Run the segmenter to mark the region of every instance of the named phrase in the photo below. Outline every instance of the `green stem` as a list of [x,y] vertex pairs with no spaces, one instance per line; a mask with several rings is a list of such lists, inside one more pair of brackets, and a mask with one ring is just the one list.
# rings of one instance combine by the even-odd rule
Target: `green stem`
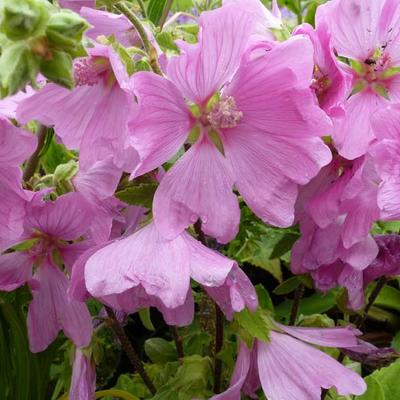
[[138,3],[140,7],[143,17],[147,19],[148,18],[146,8],[142,0],[137,0]]
[[150,64],[154,72],[159,75],[163,75],[157,60],[157,53],[156,51],[150,42],[145,29],[140,20],[124,3],[119,3],[114,5],[115,9],[116,9],[126,16],[133,25],[141,39],[144,48],[149,58]]
[[162,31],[162,29],[167,19],[168,15],[169,12],[172,6],[173,0],[167,0],[163,10],[163,12],[159,22],[159,26]]
[[25,182],[29,181],[36,171],[39,164],[41,151],[46,141],[47,128],[44,126],[40,126],[37,136],[38,141],[37,148],[28,160],[25,167],[23,175],[23,179]]

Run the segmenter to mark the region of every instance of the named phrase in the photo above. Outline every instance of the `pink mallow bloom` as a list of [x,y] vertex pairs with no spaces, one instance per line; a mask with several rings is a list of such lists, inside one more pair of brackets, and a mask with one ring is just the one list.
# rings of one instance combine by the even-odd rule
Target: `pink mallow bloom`
[[86,290],[93,296],[116,309],[131,313],[143,307],[153,306],[160,309],[167,323],[181,325],[189,324],[193,317],[194,306],[190,284],[190,278],[202,285],[230,319],[234,312],[240,311],[246,306],[252,310],[256,308],[258,303],[254,287],[235,262],[214,251],[209,249],[185,232],[171,240],[164,239],[153,222],[129,236],[90,250],[79,259],[74,267],[82,274],[74,274],[71,291],[73,296],[83,299],[87,295]]
[[4,250],[14,243],[23,232],[23,221],[25,214],[25,205],[29,198],[28,193],[24,191],[21,185],[22,179],[22,171],[19,166],[35,151],[37,143],[36,137],[16,127],[5,118],[0,116],[0,251]]
[[267,223],[282,227],[290,226],[294,220],[294,208],[299,186],[308,183],[331,158],[331,152],[319,137],[330,133],[331,126],[328,117],[316,104],[310,85],[313,74],[313,46],[308,38],[298,36],[276,45],[262,43],[253,54],[251,49],[246,50],[252,31],[253,15],[237,5],[233,4],[208,12],[203,12],[200,17],[200,42],[195,45],[185,45],[183,54],[172,58],[168,64],[167,79],[150,72],[136,73],[133,78],[140,111],[131,123],[131,144],[139,152],[140,162],[133,172],[132,178],[157,168],[175,155],[187,140],[195,142],[165,175],[156,191],[153,207],[155,223],[161,234],[168,239],[176,238],[183,230],[200,218],[204,232],[223,243],[233,240],[238,230],[240,212],[236,196],[232,190],[234,185],[252,210]]
[[398,39],[400,32],[400,3],[396,0],[332,0],[319,7],[317,13],[317,29],[321,24],[328,25],[335,51],[338,55],[349,59],[352,68],[346,68],[353,75],[352,90],[348,93],[349,98],[344,105],[345,117],[337,120],[333,137],[335,143],[341,155],[349,159],[354,159],[366,153],[374,135],[371,125],[371,117],[374,112],[400,99],[400,49],[398,45]]
[[[86,204],[78,194],[72,193],[62,196],[53,202],[42,201],[38,192],[26,206],[26,214],[24,222],[24,231],[20,238],[26,245],[20,250],[5,253],[0,255],[0,290],[11,291],[28,282],[33,298],[28,309],[28,333],[31,352],[39,352],[45,350],[50,343],[56,338],[61,329],[78,347],[85,347],[90,343],[92,330],[91,318],[85,304],[70,298],[67,294],[69,268],[81,252],[81,243],[71,243],[86,233],[93,215],[87,212]],[[66,269],[63,271],[60,265],[60,257],[64,262]]]
[[323,292],[325,292],[337,286],[341,286],[347,288],[348,298],[348,307],[354,310],[361,309],[365,304],[364,290],[368,284],[381,277],[386,276],[386,277],[395,276],[400,274],[400,239],[399,235],[379,235],[374,237],[379,249],[378,255],[366,269],[360,271],[354,268],[350,265],[339,260],[329,265],[323,265],[316,270],[311,272],[316,288]]
[[84,169],[89,167],[95,162],[111,156],[115,165],[120,168],[131,168],[135,163],[135,150],[125,148],[128,120],[134,113],[136,108],[129,85],[129,79],[125,66],[111,46],[96,45],[87,49],[89,56],[75,60],[74,65],[75,82],[76,86],[73,90],[69,90],[52,83],[48,83],[36,93],[20,103],[17,109],[17,120],[24,123],[34,119],[47,126],[54,126],[57,135],[68,148],[80,151],[80,167]]
[[326,24],[320,23],[317,29],[306,23],[295,28],[294,33],[296,35],[300,34],[308,36],[312,41],[314,48],[314,67],[312,87],[318,99],[320,107],[329,114],[334,113],[336,108],[341,106],[346,99],[351,84],[350,80],[351,76],[343,71],[340,67],[339,63],[336,59],[332,46],[330,33]]
[[96,387],[96,371],[95,367],[94,362],[87,353],[79,349],[75,349],[75,355],[73,365],[71,383],[68,400],[93,400],[95,395]]
[[357,335],[362,333],[350,327],[340,328],[312,328],[292,327],[276,324],[275,329],[270,331],[268,342],[256,340],[251,351],[244,343],[240,342],[239,354],[229,389],[223,393],[213,396],[211,400],[241,400],[241,393],[257,399],[255,392],[261,387],[268,400],[321,400],[321,388],[327,389],[335,388],[339,395],[360,395],[367,389],[364,381],[357,373],[346,367],[330,356],[310,345],[345,348],[357,346]]
[[330,165],[324,168],[316,178],[303,188],[297,204],[296,216],[300,224],[301,237],[295,244],[292,251],[291,269],[295,274],[315,271],[323,265],[329,265],[339,261],[348,264],[356,270],[361,271],[370,265],[378,253],[378,247],[369,232],[374,222],[379,219],[379,209],[377,203],[377,193],[379,181],[371,158],[362,157],[353,161],[349,161],[337,156]]
[[375,162],[378,174],[381,179],[378,191],[378,204],[381,209],[381,219],[386,220],[400,220],[400,161],[399,157],[400,145],[400,105],[396,104],[377,112],[372,119],[372,124],[377,141],[372,145],[370,150]]

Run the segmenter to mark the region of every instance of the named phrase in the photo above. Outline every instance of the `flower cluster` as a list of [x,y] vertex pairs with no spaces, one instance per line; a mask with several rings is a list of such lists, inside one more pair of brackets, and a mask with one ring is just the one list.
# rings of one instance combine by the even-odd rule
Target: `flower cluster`
[[[115,7],[121,14],[96,9],[94,1],[60,0],[60,5],[79,13],[88,23],[84,53],[72,61],[74,86],[71,90],[40,76],[40,83],[0,102],[0,291],[12,291],[26,284],[32,296],[27,317],[30,350],[37,353],[47,349],[61,330],[77,346],[69,399],[91,400],[95,389],[95,372],[91,352],[93,325],[86,301],[92,297],[110,309],[132,314],[146,307],[156,307],[168,325],[182,327],[191,324],[195,314],[194,287],[212,299],[230,322],[242,310],[259,311],[256,289],[242,268],[219,250],[238,235],[243,204],[265,223],[283,229],[298,224],[300,235],[291,252],[291,272],[311,275],[316,289],[325,292],[337,286],[347,288],[347,309],[360,310],[365,304],[364,289],[377,278],[399,274],[400,238],[396,235],[372,235],[375,222],[400,220],[400,2],[393,0],[331,0],[317,8],[315,27],[304,22],[289,33],[275,0],[272,13],[258,0],[224,0],[219,8],[202,12],[198,18],[198,40],[194,43],[177,40],[169,52],[158,43],[150,25],[145,27],[127,6]],[[229,388],[212,399],[240,400],[241,393],[255,398],[260,386],[269,400],[319,400],[323,389],[335,388],[339,395],[362,394],[367,387],[360,376],[314,346],[357,349],[359,330],[351,327],[319,328],[289,327],[274,321],[268,313],[268,341],[255,337],[250,344],[238,333],[239,353]],[[37,167],[48,142],[61,147],[68,157],[49,169]],[[143,188],[153,191],[146,202],[129,202],[129,196],[143,196]]]

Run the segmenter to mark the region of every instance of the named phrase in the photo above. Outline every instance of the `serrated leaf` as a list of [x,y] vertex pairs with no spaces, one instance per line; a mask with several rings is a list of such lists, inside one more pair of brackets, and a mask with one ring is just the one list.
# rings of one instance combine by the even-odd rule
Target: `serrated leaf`
[[240,327],[251,335],[251,337],[256,338],[263,341],[269,341],[269,333],[271,326],[271,319],[265,310],[259,308],[256,312],[252,312],[247,309],[235,314],[234,318]]
[[259,306],[263,309],[269,310],[269,311],[273,312],[274,308],[272,300],[268,292],[264,287],[262,284],[257,284],[255,287],[259,303]]
[[137,185],[128,187],[128,188],[116,192],[115,196],[120,200],[128,204],[133,205],[142,206],[147,208],[151,208],[153,200],[154,195],[157,188],[157,183],[142,183]]
[[284,234],[282,238],[278,241],[274,247],[270,256],[271,259],[279,258],[289,251],[290,251],[293,245],[299,237],[300,236],[296,233],[289,232],[286,234]]

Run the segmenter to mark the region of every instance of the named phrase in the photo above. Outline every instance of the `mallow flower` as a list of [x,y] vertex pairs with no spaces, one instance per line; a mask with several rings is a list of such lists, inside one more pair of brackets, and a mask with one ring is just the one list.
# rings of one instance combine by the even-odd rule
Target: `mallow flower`
[[[92,331],[91,318],[85,304],[72,299],[67,295],[68,281],[66,274],[71,273],[70,268],[75,259],[81,252],[81,243],[71,243],[86,233],[93,215],[87,212],[86,204],[78,193],[70,193],[62,196],[53,202],[41,200],[43,193],[37,192],[26,205],[26,214],[24,220],[24,230],[18,241],[23,244],[13,250],[0,255],[0,290],[11,291],[28,283],[33,297],[28,310],[28,334],[31,352],[39,352],[45,350],[57,336],[61,328],[77,347],[86,347],[90,343]],[[65,266],[65,270],[61,269],[62,261]]]
[[96,6],[96,0],[59,0],[59,3],[61,7],[70,9],[75,12],[79,13],[82,7],[86,7],[95,8]]
[[150,223],[128,236],[90,250],[79,259],[74,267],[81,275],[75,273],[72,282],[72,294],[84,298],[86,289],[93,296],[116,309],[130,313],[138,311],[140,308],[152,306],[159,308],[168,323],[182,325],[190,323],[193,317],[194,307],[190,282],[191,278],[202,286],[221,308],[228,318],[245,307],[255,310],[258,303],[254,287],[235,262],[203,245],[186,232],[171,240],[166,239],[159,233],[155,223]]
[[80,349],[76,349],[75,351],[69,395],[68,400],[91,400],[94,398],[96,389],[96,371],[94,363],[90,355]]
[[203,231],[223,243],[232,240],[237,233],[240,215],[237,198],[232,190],[234,185],[251,209],[266,222],[285,228],[294,222],[294,206],[299,186],[308,183],[331,158],[331,152],[319,137],[329,134],[331,127],[329,118],[316,104],[310,85],[313,73],[313,48],[309,38],[296,36],[281,44],[261,43],[257,46],[248,48],[249,39],[253,31],[254,15],[239,4],[229,4],[219,9],[202,13],[199,20],[200,30],[199,43],[195,45],[181,44],[182,54],[168,60],[167,79],[150,72],[136,73],[132,78],[140,110],[130,124],[130,142],[139,154],[140,162],[131,174],[133,178],[157,168],[175,155],[188,139],[193,144],[164,176],[156,192],[153,205],[155,223],[161,234],[168,239],[176,238],[183,230],[200,218]]
[[326,265],[322,265],[317,269],[311,272],[316,288],[323,292],[325,292],[337,286],[346,287],[348,295],[348,307],[354,310],[361,309],[365,304],[364,289],[372,282],[381,277],[385,277],[395,276],[400,274],[400,240],[399,235],[378,235],[374,237],[379,249],[379,252],[375,260],[373,260],[369,266],[363,270],[356,269],[349,264],[338,260],[332,264]]
[[257,399],[255,392],[261,387],[268,400],[321,400],[321,388],[327,389],[335,388],[339,395],[361,395],[366,389],[366,384],[359,375],[322,351],[310,345],[329,347],[353,347],[357,345],[357,335],[362,333],[350,327],[338,328],[314,328],[292,327],[286,326],[276,323],[274,328],[269,332],[269,341],[255,340],[251,350],[241,341],[236,365],[231,380],[231,386],[223,393],[213,396],[211,400],[241,400],[241,393]]
[[371,125],[371,116],[376,111],[398,101],[400,97],[399,83],[400,75],[400,50],[397,44],[400,32],[400,3],[395,0],[332,0],[318,7],[316,19],[317,30],[321,24],[328,25],[335,53],[348,59],[352,68],[346,67],[352,75],[352,90],[348,93],[349,98],[344,105],[345,116],[336,120],[333,138],[341,155],[349,159],[354,159],[366,153],[374,135]]
[[36,137],[15,126],[4,117],[0,116],[0,251],[4,250],[10,246],[23,232],[23,221],[25,214],[25,205],[29,198],[28,192],[24,191],[21,185],[22,177],[22,171],[19,166],[35,151],[37,143]]
[[32,96],[20,102],[17,108],[17,118],[19,122],[25,123],[33,119],[37,120],[47,126],[54,126],[57,135],[65,146],[71,149],[80,151],[80,167],[86,169],[96,162],[111,156],[115,165],[121,169],[131,167],[136,162],[134,149],[125,149],[128,119],[134,114],[136,108],[129,84],[129,77],[125,67],[113,47],[95,43],[93,47],[87,49],[88,56],[74,60],[75,87],[72,91],[51,83],[47,84]]
[[294,273],[305,273],[315,271],[322,266],[332,264],[339,260],[350,265],[356,270],[361,271],[370,265],[378,253],[378,247],[369,232],[374,222],[379,219],[380,212],[377,202],[377,196],[379,180],[373,161],[370,157],[363,157],[350,161],[338,156],[330,164],[321,170],[320,174],[302,189],[296,207],[296,217],[300,225],[301,236],[292,248],[291,269]]

